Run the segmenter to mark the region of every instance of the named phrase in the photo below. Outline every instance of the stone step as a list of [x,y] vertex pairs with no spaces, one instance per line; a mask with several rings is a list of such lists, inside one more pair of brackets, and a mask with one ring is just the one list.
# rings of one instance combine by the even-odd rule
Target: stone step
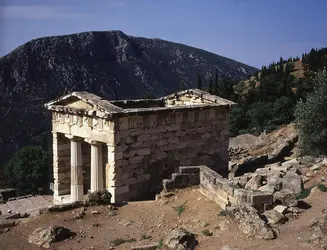
[[7,205],[11,208],[9,209],[13,212],[11,213],[18,213],[20,212],[19,209],[21,206],[19,202],[20,201],[15,200],[13,201],[11,201],[7,202]]
[[26,199],[21,199],[20,202],[23,207],[27,209],[29,209],[34,206],[33,205],[32,201],[28,198]]
[[42,196],[32,196],[34,197],[25,198],[17,200],[10,201],[5,204],[0,205],[0,209],[3,215],[4,214],[8,214],[8,210],[12,210],[12,214],[17,213],[22,213],[20,214],[28,213],[32,215],[32,216],[37,215],[39,210],[46,207],[53,205],[51,200],[49,200]]
[[1,204],[0,206],[0,210],[3,215],[8,214],[8,210],[10,210],[10,207],[6,204]]

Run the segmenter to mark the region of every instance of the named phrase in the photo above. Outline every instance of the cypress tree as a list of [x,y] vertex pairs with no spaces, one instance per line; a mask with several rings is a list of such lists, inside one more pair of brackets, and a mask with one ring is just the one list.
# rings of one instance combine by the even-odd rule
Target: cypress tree
[[212,94],[213,94],[213,80],[212,75],[210,75],[209,80],[209,85],[208,83],[209,87],[209,93]]
[[180,86],[180,91],[182,91],[186,89],[186,87],[184,79],[181,79]]
[[202,90],[202,79],[200,74],[198,71],[197,76],[197,88],[201,90]]

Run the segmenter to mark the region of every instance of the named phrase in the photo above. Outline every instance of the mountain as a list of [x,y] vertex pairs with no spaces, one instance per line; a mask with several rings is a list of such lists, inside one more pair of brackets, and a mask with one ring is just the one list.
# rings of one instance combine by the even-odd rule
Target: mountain
[[43,103],[72,91],[79,90],[89,91],[108,99],[120,99],[139,98],[149,94],[156,96],[162,96],[178,90],[181,81],[185,82],[187,88],[196,87],[197,71],[206,76],[217,67],[219,78],[228,77],[239,80],[247,77],[257,71],[257,69],[224,57],[199,49],[184,45],[157,39],[151,39],[129,36],[120,31],[109,31],[107,32],[88,32],[61,36],[47,37],[31,40],[0,59],[0,152],[3,152],[2,156],[12,152],[22,145],[31,143],[31,139],[45,132],[51,132],[49,115],[43,107]]

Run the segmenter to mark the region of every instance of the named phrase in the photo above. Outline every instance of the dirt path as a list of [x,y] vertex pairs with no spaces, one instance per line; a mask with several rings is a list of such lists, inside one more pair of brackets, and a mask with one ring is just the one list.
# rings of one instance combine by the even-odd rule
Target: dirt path
[[[208,250],[220,250],[223,245],[230,245],[240,247],[244,250],[249,249],[253,250],[270,249],[293,249],[297,250],[312,249],[317,249],[308,241],[312,235],[308,229],[310,219],[319,217],[322,208],[327,207],[327,193],[317,192],[307,201],[314,205],[298,219],[280,226],[280,234],[278,239],[270,241],[251,239],[238,230],[236,225],[229,223],[225,216],[217,216],[221,209],[216,204],[205,197],[196,189],[179,191],[175,196],[169,198],[168,203],[157,201],[131,202],[127,205],[119,208],[117,216],[108,216],[110,211],[106,206],[89,208],[86,212],[86,217],[78,220],[74,219],[74,211],[69,211],[57,214],[47,214],[22,222],[7,233],[0,235],[0,249],[41,249],[28,242],[28,235],[36,228],[43,226],[56,224],[70,228],[77,233],[76,237],[63,242],[53,244],[50,249],[110,249],[114,240],[120,239],[131,240],[135,238],[135,242],[121,244],[113,249],[130,249],[130,245],[136,245],[159,242],[161,238],[165,236],[169,230],[175,227],[183,227],[187,230],[196,234],[199,244],[195,249]],[[184,209],[179,217],[175,208],[185,203]],[[200,233],[207,228],[214,236],[204,236]],[[100,215],[91,215],[91,211],[100,211]]]

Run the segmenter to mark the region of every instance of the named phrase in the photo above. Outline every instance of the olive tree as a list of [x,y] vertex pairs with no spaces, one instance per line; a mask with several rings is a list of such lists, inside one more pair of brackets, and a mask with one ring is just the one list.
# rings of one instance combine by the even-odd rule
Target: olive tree
[[314,88],[312,92],[308,94],[305,102],[301,100],[297,104],[295,110],[296,125],[299,135],[299,151],[300,155],[326,155],[327,153],[327,84],[327,71],[323,70],[315,74],[315,75],[312,79]]

